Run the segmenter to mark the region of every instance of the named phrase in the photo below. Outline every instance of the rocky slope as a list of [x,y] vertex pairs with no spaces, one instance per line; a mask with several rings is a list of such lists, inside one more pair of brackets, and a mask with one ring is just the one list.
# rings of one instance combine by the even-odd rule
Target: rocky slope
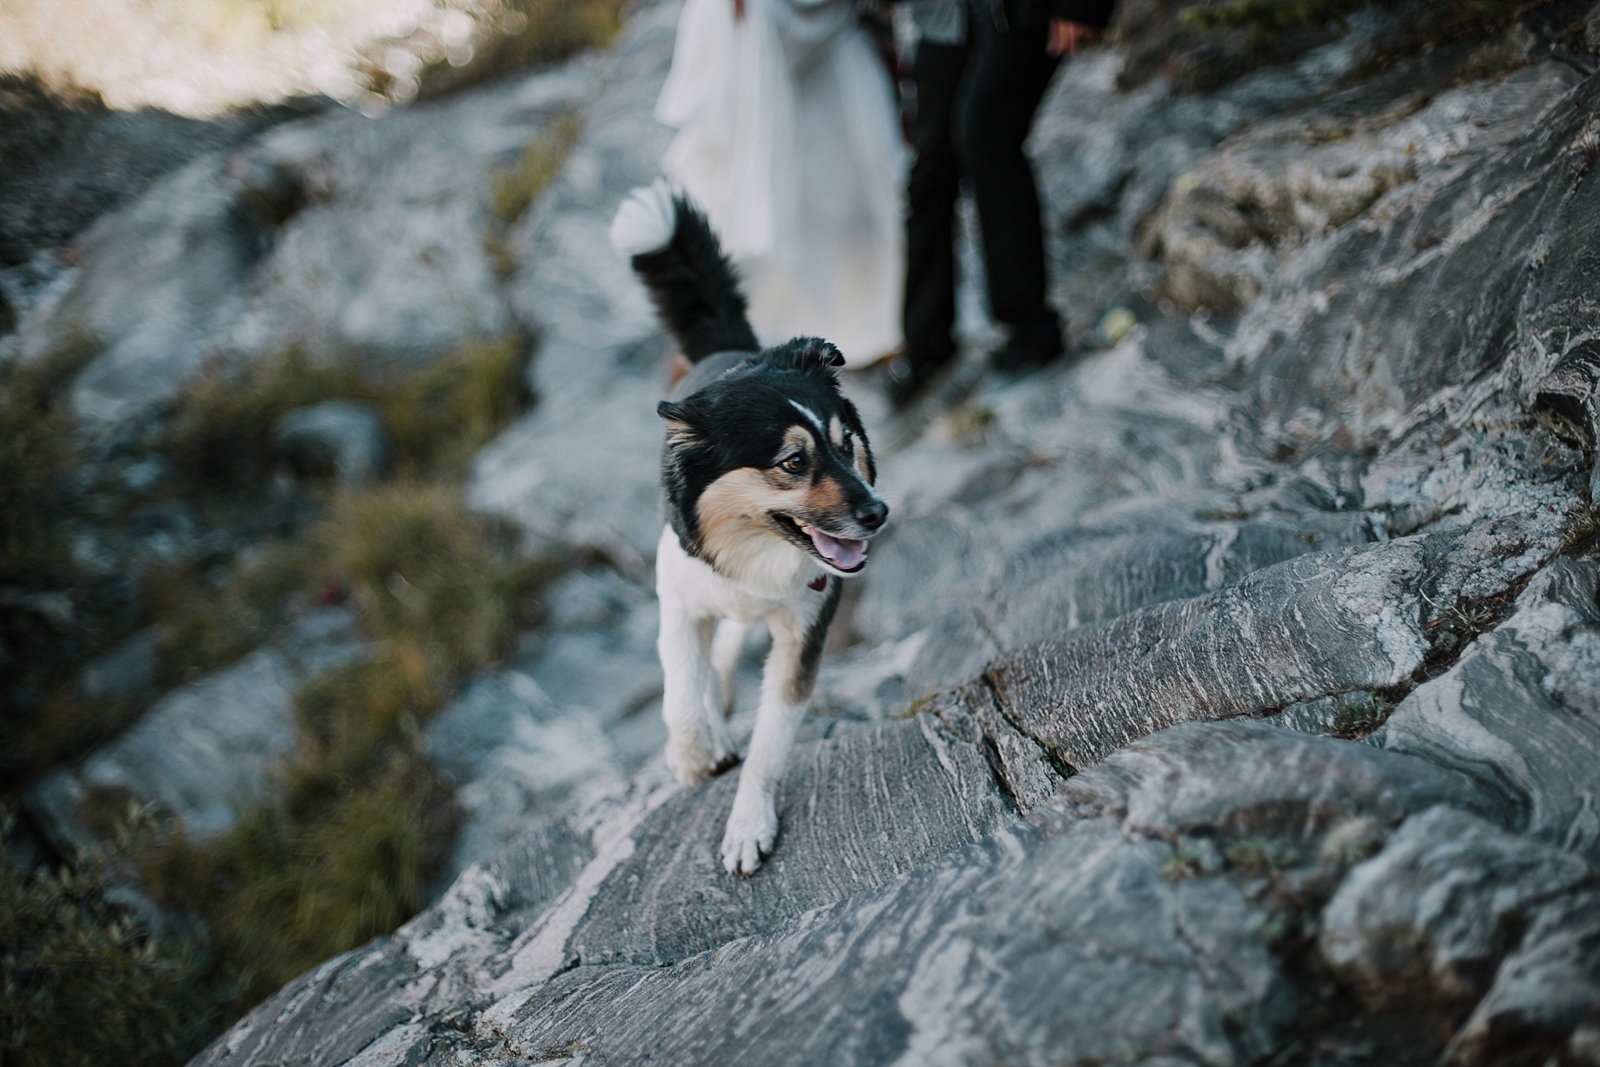
[[[776,854],[748,881],[724,876],[714,853],[736,784],[729,775],[687,792],[661,766],[650,593],[660,336],[604,229],[623,192],[652,176],[667,134],[648,119],[671,52],[674,4],[637,11],[614,50],[563,69],[367,121],[337,114],[282,126],[232,156],[203,157],[94,229],[66,294],[22,322],[23,351],[87,321],[105,349],[76,385],[83,417],[113,421],[169,390],[209,352],[245,361],[290,337],[332,338],[375,359],[424,359],[462,334],[538,333],[537,407],[475,458],[470,500],[539,538],[595,547],[610,561],[557,583],[547,624],[431,721],[424,744],[467,812],[448,891],[401,930],[309,972],[241,1020],[197,1064],[465,1064],[483,1062],[909,1064],[1600,1063],[1600,837],[1594,769],[1600,756],[1600,612],[1594,507],[1600,349],[1595,300],[1600,84],[1592,57],[1521,28],[1525,60],[1507,74],[1462,83],[1425,57],[1367,71],[1392,16],[1369,10],[1342,37],[1205,93],[1117,88],[1119,51],[1083,56],[1058,77],[1032,145],[1048,192],[1059,299],[1086,338],[1106,311],[1100,349],[1020,381],[997,381],[969,363],[924,410],[891,419],[860,380],[895,518],[851,604],[783,787]],[[504,233],[517,268],[497,278],[484,173],[568,111],[583,130],[559,177]],[[101,775],[143,781],[144,726],[38,789],[33,802],[70,832],[72,788]],[[216,221],[280,188],[297,210],[242,230]],[[163,269],[131,275],[121,260],[145,233],[195,235],[157,248]],[[357,182],[389,138],[409,146],[405,168]],[[290,643],[232,669],[291,673]],[[236,718],[242,731],[289,712],[282,697]],[[314,647],[329,657],[352,639],[333,617]],[[194,817],[217,808],[214,791],[193,793]]]

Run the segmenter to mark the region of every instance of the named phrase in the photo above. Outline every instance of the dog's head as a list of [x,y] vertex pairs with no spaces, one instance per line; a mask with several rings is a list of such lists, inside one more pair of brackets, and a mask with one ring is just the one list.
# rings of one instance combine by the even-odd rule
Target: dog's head
[[685,550],[732,578],[780,566],[776,558],[798,552],[840,577],[858,573],[865,564],[867,541],[883,527],[889,510],[873,488],[876,472],[870,446],[855,407],[840,393],[835,369],[844,362],[835,347],[815,338],[801,338],[751,356],[681,401],[663,401],[657,410],[668,426],[662,477],[671,521]]

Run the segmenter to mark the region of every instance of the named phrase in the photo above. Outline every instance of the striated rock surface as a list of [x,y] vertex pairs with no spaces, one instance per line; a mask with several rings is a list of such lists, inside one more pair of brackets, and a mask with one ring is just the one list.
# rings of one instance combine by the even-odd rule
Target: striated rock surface
[[[644,5],[608,54],[370,121],[338,113],[280,126],[231,155],[203,156],[91,230],[66,294],[30,313],[18,337],[41,351],[81,328],[106,349],[78,384],[82,413],[108,420],[172,387],[210,350],[245,360],[309,336],[375,360],[421,360],[469,335],[537,336],[536,407],[474,459],[470,503],[519,523],[531,542],[584,548],[587,563],[548,590],[549,619],[428,723],[418,742],[465,812],[447,889],[407,926],[301,976],[216,1040],[197,1065],[712,1064],[1491,1064],[1600,1063],[1596,775],[1600,760],[1600,562],[1595,561],[1596,265],[1600,83],[1590,56],[1532,50],[1505,76],[1456,83],[1423,60],[1369,73],[1391,13],[1366,10],[1338,37],[1209,92],[1115,88],[1124,56],[1108,48],[1065,65],[1031,142],[1047,199],[1058,300],[1084,339],[1109,310],[1132,329],[1024,380],[1001,380],[968,361],[934,402],[891,418],[866,377],[847,381],[871,423],[895,520],[848,599],[781,791],[777,850],[750,880],[728,879],[714,860],[735,779],[680,789],[661,765],[652,573],[662,342],[643,295],[603,237],[616,202],[653,173],[669,134],[648,118],[670,58],[676,5]],[[564,168],[518,219],[489,232],[490,176],[534,138],[563,129],[574,137]],[[156,715],[73,772],[72,782],[174,790],[181,776],[137,762]],[[734,736],[746,737],[758,649],[741,660]],[[281,697],[250,719],[266,752],[287,705]],[[121,257],[147,236],[159,269],[133,277]],[[219,799],[171,792],[199,820]],[[381,157],[407,165],[357,181]],[[190,689],[159,710],[198,709]]]

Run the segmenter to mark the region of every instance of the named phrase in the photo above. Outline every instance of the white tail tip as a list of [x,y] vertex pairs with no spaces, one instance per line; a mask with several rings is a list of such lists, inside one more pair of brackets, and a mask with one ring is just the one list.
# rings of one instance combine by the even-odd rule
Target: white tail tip
[[628,257],[660,250],[670,244],[676,225],[676,213],[673,188],[665,178],[659,178],[650,185],[637,188],[622,202],[610,227],[610,241],[618,252]]

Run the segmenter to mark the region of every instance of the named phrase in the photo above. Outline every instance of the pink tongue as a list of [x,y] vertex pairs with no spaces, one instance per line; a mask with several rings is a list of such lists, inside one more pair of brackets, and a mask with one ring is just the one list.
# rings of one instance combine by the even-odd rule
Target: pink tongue
[[859,540],[835,538],[811,526],[809,533],[818,552],[835,566],[842,570],[852,570],[860,564],[865,554],[865,542]]

